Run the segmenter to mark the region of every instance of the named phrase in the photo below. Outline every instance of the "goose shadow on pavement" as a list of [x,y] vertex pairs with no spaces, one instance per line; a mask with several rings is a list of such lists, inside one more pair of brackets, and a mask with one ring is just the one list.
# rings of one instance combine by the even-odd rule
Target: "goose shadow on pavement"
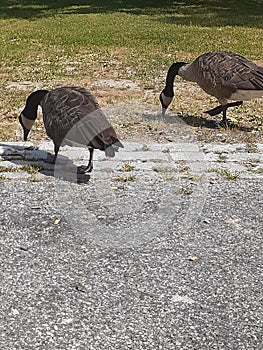
[[39,168],[38,172],[48,177],[54,177],[65,181],[77,183],[87,183],[90,179],[90,173],[79,173],[80,167],[73,163],[71,159],[59,153],[56,162],[52,164],[49,159],[51,158],[52,154],[43,150],[41,150],[32,146],[12,145],[6,144],[2,142],[0,146],[3,150],[1,157],[4,160],[12,163],[16,167],[22,167],[26,165],[30,165],[34,167]]

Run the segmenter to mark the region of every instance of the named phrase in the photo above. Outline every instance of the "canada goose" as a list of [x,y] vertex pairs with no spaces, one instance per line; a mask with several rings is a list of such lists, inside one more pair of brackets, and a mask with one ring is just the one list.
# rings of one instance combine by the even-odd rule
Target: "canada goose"
[[[220,105],[210,110],[205,112],[212,116],[216,115],[223,112],[222,124],[227,126],[227,120],[226,115],[228,107],[238,106],[242,104],[244,100],[261,97],[263,96],[263,67],[259,66],[251,61],[235,53],[223,51],[217,52],[208,52],[196,58],[192,63],[178,62],[172,64],[167,73],[165,89],[160,93],[160,99],[162,106],[162,114],[164,115],[165,111],[172,101],[174,94],[173,85],[176,74],[180,76],[186,80],[195,82],[208,94],[216,97],[219,101]],[[228,100],[233,100],[236,102],[228,103]]]
[[50,91],[46,90],[39,90],[32,93],[27,98],[25,107],[19,116],[19,120],[24,132],[24,141],[26,141],[29,133],[37,117],[37,109],[40,104],[42,111],[44,124],[47,135],[53,140],[55,155],[53,161],[55,161],[60,147],[64,145],[77,146],[88,146],[90,154],[88,167],[81,167],[83,172],[90,172],[93,167],[92,161],[94,149],[99,149],[105,151],[106,156],[113,157],[118,148],[124,146],[118,139],[114,129],[108,121],[97,103],[89,91],[80,87],[61,87]]

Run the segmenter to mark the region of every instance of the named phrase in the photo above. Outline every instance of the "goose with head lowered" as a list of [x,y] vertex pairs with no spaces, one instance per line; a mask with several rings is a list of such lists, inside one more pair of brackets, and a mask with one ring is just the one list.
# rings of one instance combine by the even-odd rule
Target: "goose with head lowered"
[[117,136],[115,131],[100,108],[98,104],[90,92],[81,87],[62,87],[52,90],[39,90],[32,93],[28,96],[25,106],[19,117],[19,121],[24,131],[24,141],[26,141],[29,133],[37,117],[38,106],[40,105],[42,109],[43,119],[47,135],[51,138],[54,144],[54,150],[55,154],[53,162],[56,160],[60,147],[66,145],[83,147],[88,146],[90,154],[88,165],[82,168],[82,172],[90,172],[93,168],[93,155],[94,149],[99,149],[105,152],[105,156],[114,157],[115,153],[119,147],[123,147]]
[[[218,115],[223,111],[223,118],[221,122],[225,127],[227,124],[227,110],[229,107],[238,106],[242,104],[244,100],[249,100],[255,98],[263,97],[263,67],[262,67],[238,54],[232,52],[223,51],[211,52],[203,54],[195,59],[192,63],[180,62],[173,63],[169,69],[166,78],[166,85],[160,95],[160,101],[162,105],[162,112],[163,116],[174,96],[174,91],[173,86],[176,75],[180,75],[183,79],[197,83],[206,93],[217,98],[220,104],[219,106],[205,112],[212,116]],[[230,100],[235,102],[227,102]]]

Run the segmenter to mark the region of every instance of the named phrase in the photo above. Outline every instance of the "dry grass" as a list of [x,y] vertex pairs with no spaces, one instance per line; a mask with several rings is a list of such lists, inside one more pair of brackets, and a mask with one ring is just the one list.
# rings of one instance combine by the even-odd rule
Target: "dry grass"
[[[178,79],[178,90],[175,89],[176,95],[170,109],[174,114],[179,116],[185,124],[185,132],[196,135],[197,139],[201,141],[212,142],[244,142],[251,146],[255,143],[263,141],[262,128],[263,104],[261,100],[257,100],[245,102],[243,106],[229,110],[228,116],[236,119],[233,128],[228,130],[216,127],[215,121],[220,121],[221,115],[213,118],[203,113],[207,109],[211,108],[217,104],[216,100],[211,98],[193,84],[184,82]],[[142,116],[140,120],[134,120],[132,113],[132,108],[136,108],[136,104],[148,103],[155,107],[157,112],[160,108],[159,101],[159,90],[155,89],[149,90],[145,90],[142,86],[135,89],[104,86],[95,86],[95,79],[90,80],[86,78],[80,81],[71,80],[68,85],[81,85],[87,88],[91,87],[92,92],[102,107],[106,110],[111,105],[117,105],[123,103],[131,106],[129,115],[124,113],[121,119],[109,117],[115,128],[120,138],[124,140],[157,141],[162,142],[173,141],[173,137],[178,127],[167,122],[161,118],[154,120],[144,120]],[[17,102],[17,107],[8,109],[4,105],[4,101],[0,101],[1,110],[0,117],[0,139],[3,141],[19,141],[23,138],[18,121],[18,117],[23,104]],[[29,139],[37,144],[39,141],[47,138],[45,132],[41,117],[40,115],[34,126],[30,135]],[[13,101],[25,100],[31,90],[16,90],[4,87],[3,92],[7,97],[7,101]],[[110,75],[110,79],[114,81],[114,76]],[[115,80],[117,87],[120,80]]]

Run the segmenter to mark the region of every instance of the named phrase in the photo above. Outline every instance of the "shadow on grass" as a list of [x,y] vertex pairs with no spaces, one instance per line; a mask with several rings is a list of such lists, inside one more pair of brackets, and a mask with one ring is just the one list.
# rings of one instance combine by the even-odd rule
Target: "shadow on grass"
[[[173,124],[180,127],[187,125],[194,127],[204,128],[211,129],[225,129],[220,126],[220,119],[216,120],[207,118],[201,116],[184,114],[171,115],[167,114],[163,116],[154,114],[147,114],[143,114],[143,118],[148,121],[163,121],[168,124]],[[228,128],[229,129],[234,129],[240,131],[246,132],[250,132],[255,129],[252,127],[248,127],[235,123],[230,122]]]
[[[185,115],[181,115],[180,117],[186,124],[194,127],[198,127],[210,129],[224,129],[220,124],[220,119],[216,120],[207,118],[200,116],[194,116],[186,114]],[[230,121],[228,128],[228,129],[241,131],[244,132],[250,132],[254,130],[254,128],[252,127],[248,127],[235,123],[231,123]]]
[[121,0],[81,0],[77,1],[69,0],[54,1],[46,0],[2,0],[0,6],[0,18],[7,18],[35,19],[45,17],[67,14],[111,13],[120,12],[137,15],[142,15],[155,16],[154,19],[165,23],[171,23],[177,25],[188,25],[190,24],[200,26],[228,26],[226,25],[239,26],[262,27],[262,21],[263,11],[262,0],[233,0],[227,2],[223,0],[184,0],[180,1],[164,0],[143,0],[131,0],[127,1]]

